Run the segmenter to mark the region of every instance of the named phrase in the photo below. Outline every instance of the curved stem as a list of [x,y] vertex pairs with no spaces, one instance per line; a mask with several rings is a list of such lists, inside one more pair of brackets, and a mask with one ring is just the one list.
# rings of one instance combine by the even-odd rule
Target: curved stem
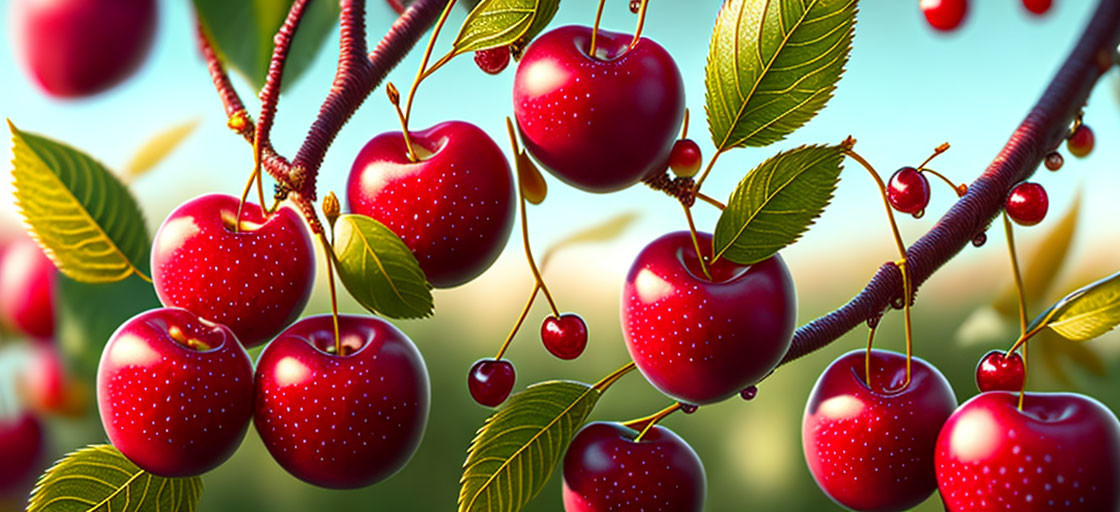
[[869,327],[865,356],[864,368],[865,370],[865,381],[868,388],[872,388],[871,377],[871,355],[873,346],[873,342],[877,326]]
[[605,392],[606,390],[621,378],[632,371],[636,369],[636,365],[632,360],[626,364],[605,377],[591,387],[601,393]]
[[[406,100],[404,112],[404,131],[407,137],[409,120],[414,97],[419,85],[427,75],[426,72],[430,58],[434,48],[435,43],[452,9],[457,0],[449,0],[436,23],[422,58],[420,66],[411,86]],[[444,60],[441,58],[441,65]]]
[[869,162],[852,149],[845,149],[844,154],[856,161],[867,170],[875,182],[879,190],[884,206],[885,207],[895,243],[902,261],[906,261],[906,248],[901,236],[894,214],[894,210],[891,206],[887,197],[887,190],[886,185],[879,174]]
[[331,302],[334,337],[335,342],[334,346],[335,350],[335,355],[343,356],[339,327],[337,299],[334,279],[333,264],[334,255],[333,250],[333,245],[324,232],[318,232],[320,242],[324,251],[326,260]]
[[601,20],[605,4],[605,0],[600,0],[598,6],[593,28],[591,39],[588,52],[588,56],[593,58],[595,54],[597,43],[597,38]]
[[642,428],[634,440],[635,443],[640,442],[646,434],[650,430],[667,416],[681,409],[682,405],[679,401],[651,415],[626,422],[621,425],[636,430],[640,427]]
[[682,124],[682,130],[681,134],[680,139],[685,139],[687,138],[690,120],[690,111],[686,106],[684,117]]
[[698,192],[695,197],[716,207],[721,210],[726,209],[726,205],[722,202],[718,200],[704,194]]
[[503,357],[510,344],[526,318],[536,297],[538,292],[541,288],[539,283],[535,283],[533,290],[525,304],[515,323],[494,359],[499,360]]
[[1025,335],[1027,331],[1027,308],[1025,298],[1024,288],[1014,239],[1013,228],[1008,216],[1005,211],[1002,216],[1010,261],[1012,269],[1019,309],[1020,336]]
[[953,189],[955,194],[959,197],[963,196],[967,191],[967,185],[963,184],[958,185],[939,172],[929,168],[921,167],[917,171],[921,173],[928,173],[933,175],[946,183],[949,187]]
[[683,203],[681,203],[687,219],[689,227],[691,239],[693,243],[701,269],[707,279],[711,280],[712,278],[706,264],[704,255],[700,247],[696,229],[693,218],[691,214],[691,210],[689,206]]
[[641,36],[644,25],[649,0],[641,0],[639,13],[638,14],[638,21],[632,41],[628,47],[632,49],[637,45],[641,38]]
[[[529,240],[529,236],[527,216],[527,201],[519,180],[518,183],[518,194],[520,209],[523,245],[526,258],[536,282],[537,285],[543,292],[555,318],[560,318],[560,313],[544,280],[533,256]],[[511,119],[506,116],[506,123],[507,129],[514,155],[520,155],[520,150],[515,130]]]
[[695,183],[693,187],[693,196],[698,195],[701,187],[704,182],[712,170],[718,158],[723,152],[723,150],[717,150],[717,152],[712,156],[703,172],[701,174],[699,179]]

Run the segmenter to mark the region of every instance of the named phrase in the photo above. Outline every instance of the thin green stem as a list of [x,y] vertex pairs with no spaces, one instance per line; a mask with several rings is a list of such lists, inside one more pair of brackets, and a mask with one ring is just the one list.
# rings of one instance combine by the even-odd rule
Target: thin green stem
[[1019,309],[1020,336],[1025,335],[1027,331],[1027,307],[1025,297],[1024,287],[1014,239],[1013,228],[1005,210],[1002,215],[1009,256],[1011,263]]
[[717,152],[713,155],[708,164],[693,187],[692,192],[694,196],[698,195],[703,184],[709,175],[718,159],[723,152],[723,150],[717,150]]
[[536,283],[529,297],[517,319],[513,327],[507,336],[494,360],[500,360],[504,355],[516,334],[519,330],[527,316],[536,297],[538,292],[541,288],[539,283]]
[[629,46],[631,49],[635,47],[640,40],[644,25],[649,0],[641,0],[640,9],[638,15],[638,21],[632,41]]
[[419,85],[429,73],[426,73],[429,61],[433,51],[435,43],[452,9],[457,0],[449,0],[437,21],[427,45],[418,71],[409,91],[406,101],[406,105],[404,111],[404,126],[405,132],[407,132],[414,97]]
[[591,387],[601,393],[603,393],[611,386],[621,378],[632,371],[636,369],[636,365],[632,360],[626,364],[605,377]]
[[[327,264],[328,280],[329,284],[334,335],[334,341],[335,355],[343,356],[339,326],[339,322],[336,289],[334,281],[333,262],[333,245],[324,232],[320,230],[319,239],[324,251]],[[333,224],[330,229],[331,229],[333,239]]]
[[646,434],[656,425],[666,417],[682,408],[680,401],[675,403],[651,415],[622,423],[626,428],[636,429],[641,425],[641,430],[634,440],[635,443],[640,442]]

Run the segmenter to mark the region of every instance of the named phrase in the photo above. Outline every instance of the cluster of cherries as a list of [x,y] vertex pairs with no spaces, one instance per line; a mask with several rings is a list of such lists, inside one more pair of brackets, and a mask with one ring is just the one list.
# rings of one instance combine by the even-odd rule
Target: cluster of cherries
[[[968,12],[969,0],[920,0],[919,6],[927,21],[931,27],[939,31],[948,32],[956,30],[964,21]],[[1050,11],[1054,0],[1022,0],[1023,7],[1030,13],[1040,17]]]

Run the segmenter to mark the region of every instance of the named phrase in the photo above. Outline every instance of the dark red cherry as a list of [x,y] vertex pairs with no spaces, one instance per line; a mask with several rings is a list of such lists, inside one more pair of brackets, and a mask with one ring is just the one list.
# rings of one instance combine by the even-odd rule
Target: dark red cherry
[[588,338],[588,330],[585,322],[578,314],[570,313],[564,313],[557,317],[551,315],[545,319],[541,327],[541,337],[544,345],[549,352],[560,359],[569,360],[577,358],[585,349]]
[[1095,139],[1093,131],[1086,124],[1080,124],[1067,141],[1067,148],[1075,157],[1083,158],[1089,155],[1094,147]]
[[1035,15],[1042,15],[1047,13],[1052,6],[1052,0],[1023,0],[1024,7],[1031,13]]
[[1055,151],[1047,155],[1044,161],[1046,168],[1051,171],[1058,171],[1062,167],[1064,163],[1064,159],[1061,154]]
[[962,23],[967,15],[968,5],[967,0],[921,0],[919,5],[929,25],[935,29],[944,32],[952,31],[958,28]]
[[1039,184],[1030,182],[1023,182],[1014,187],[1005,202],[1005,209],[1010,218],[1018,224],[1025,226],[1034,226],[1043,220],[1047,214],[1049,203],[1047,194],[1044,188]]
[[508,45],[499,47],[476,51],[474,54],[474,61],[481,70],[489,74],[494,75],[501,73],[508,65],[510,61],[510,51]]
[[1017,352],[1009,356],[1000,350],[992,350],[981,359],[976,369],[976,382],[980,392],[993,391],[1012,391],[1017,392],[1023,389],[1025,378],[1025,368],[1021,355]]
[[930,197],[930,185],[925,176],[912,167],[902,167],[893,174],[889,180],[887,188],[887,197],[893,208],[900,212],[915,215],[920,215],[929,203]]
[[702,163],[702,156],[701,151],[696,142],[690,139],[680,139],[674,143],[669,159],[669,166],[678,177],[691,177],[696,175],[700,168]]
[[516,376],[513,364],[507,360],[482,359],[476,362],[470,370],[468,377],[468,385],[472,398],[481,405],[489,407],[496,407],[504,402],[511,392],[515,382]]

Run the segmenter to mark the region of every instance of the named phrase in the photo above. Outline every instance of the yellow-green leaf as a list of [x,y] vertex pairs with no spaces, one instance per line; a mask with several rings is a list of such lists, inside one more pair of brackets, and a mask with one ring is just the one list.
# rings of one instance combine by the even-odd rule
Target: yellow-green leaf
[[831,97],[849,56],[856,13],[856,0],[727,0],[719,13],[711,40],[706,70],[706,107],[711,135],[718,151],[743,146],[764,146],[782,139],[807,122],[820,111]]
[[346,214],[338,218],[335,225],[334,249],[339,277],[350,294],[363,306],[371,311],[392,318],[422,318],[432,315],[434,305],[430,285],[413,254],[398,236],[387,227],[372,218],[355,214]]
[[1066,296],[1032,322],[1031,329],[1042,324],[1069,340],[1078,341],[1087,341],[1106,333],[1120,324],[1120,272],[1112,275],[1082,288]]
[[550,3],[545,0],[483,0],[467,16],[453,44],[453,52],[457,54],[509,45],[517,41],[526,34],[532,25],[539,3]]
[[513,396],[485,422],[471,444],[464,467],[458,504],[458,512],[515,512],[520,510],[543,488],[574,435],[586,420],[600,397],[600,392],[588,385],[575,382],[552,381],[536,384]]
[[125,174],[129,179],[133,179],[152,169],[166,157],[197,128],[200,122],[199,117],[191,120],[177,124],[157,134],[148,140],[133,157],[125,169]]
[[638,220],[639,216],[637,212],[630,211],[619,214],[602,222],[576,232],[555,243],[547,249],[541,260],[541,268],[546,267],[550,259],[558,252],[564,249],[579,245],[605,242],[613,240],[619,237]]
[[[1069,254],[1077,230],[1081,200],[1081,196],[1079,192],[1075,197],[1072,206],[1061,219],[1039,242],[1036,249],[1027,262],[1023,276],[1024,293],[1028,307],[1040,304],[1050,290],[1056,277],[1062,269]],[[993,308],[1005,317],[1010,318],[1017,314],[1018,308],[1017,293],[1013,285],[1007,288],[993,304]]]
[[526,200],[532,204],[537,205],[543,202],[547,195],[548,190],[547,183],[544,179],[539,169],[523,149],[518,156],[516,162],[520,189]]
[[42,476],[32,492],[26,512],[107,512],[118,511],[141,512],[194,512],[202,493],[202,478],[166,478],[157,476],[140,469],[111,445],[93,445],[71,453],[59,461]]
[[830,201],[836,188],[842,168],[843,152],[841,146],[804,146],[790,151],[780,153],[764,162],[746,175],[732,194],[718,221],[713,238],[715,259],[724,258],[746,266],[767,259],[798,239],[821,213]]
[[125,186],[98,162],[76,149],[40,136],[20,131],[9,121],[13,143],[13,172],[16,203],[25,221],[47,255],[64,274],[78,281],[94,283],[116,282],[136,273],[146,277],[151,243],[139,205]]

